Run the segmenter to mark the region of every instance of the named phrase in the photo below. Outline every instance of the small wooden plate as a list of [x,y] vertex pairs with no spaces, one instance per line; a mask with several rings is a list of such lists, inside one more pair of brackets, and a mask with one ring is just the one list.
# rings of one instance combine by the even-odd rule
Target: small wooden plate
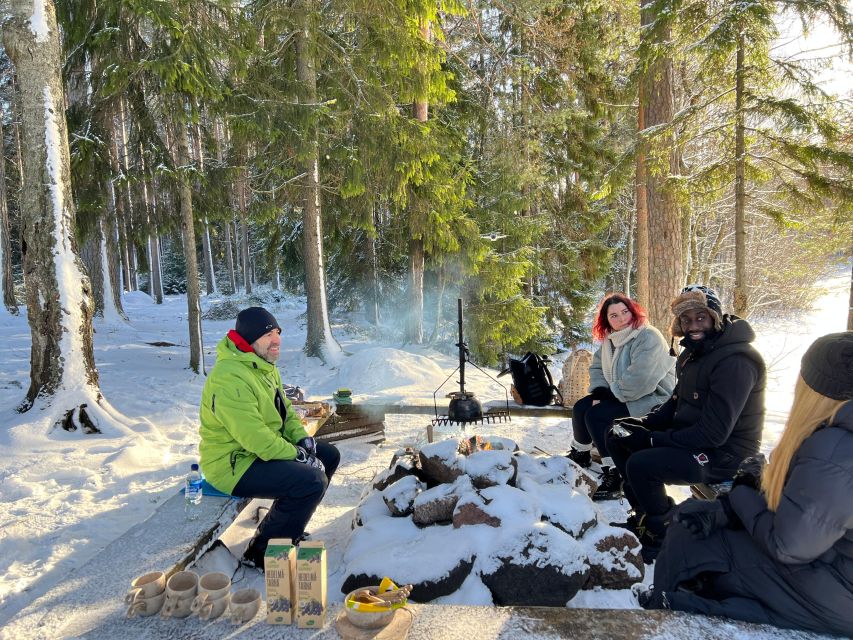
[[344,640],[405,640],[413,622],[413,614],[409,609],[404,607],[396,610],[395,614],[391,620],[386,626],[376,629],[363,629],[355,626],[347,619],[345,610],[341,611],[335,621],[336,630]]

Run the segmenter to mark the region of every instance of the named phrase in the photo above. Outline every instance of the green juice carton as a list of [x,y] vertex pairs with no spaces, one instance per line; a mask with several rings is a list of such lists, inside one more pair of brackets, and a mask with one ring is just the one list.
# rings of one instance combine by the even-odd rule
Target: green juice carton
[[270,538],[264,557],[265,580],[266,585],[267,619],[268,624],[292,624],[294,615],[294,584],[296,576],[296,549],[290,538]]
[[299,546],[296,553],[296,616],[298,628],[320,628],[324,626],[327,606],[327,567],[326,550],[323,541],[304,541]]

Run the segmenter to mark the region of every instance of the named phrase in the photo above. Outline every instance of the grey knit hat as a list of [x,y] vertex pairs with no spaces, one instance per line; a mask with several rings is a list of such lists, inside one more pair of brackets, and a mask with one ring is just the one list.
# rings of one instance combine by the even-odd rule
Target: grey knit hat
[[825,335],[817,339],[809,348],[803,356],[801,366],[801,376],[807,385],[818,393],[835,400],[846,400],[853,399],[853,330]]
[[715,331],[722,331],[722,313],[720,300],[716,292],[712,289],[703,285],[689,285],[669,304],[674,317],[671,327],[671,334],[676,337],[684,335],[680,325],[680,315],[689,310],[706,310],[713,319]]
[[268,311],[261,307],[250,307],[240,312],[237,317],[235,329],[238,334],[246,340],[250,345],[265,334],[274,329],[281,330],[274,316]]

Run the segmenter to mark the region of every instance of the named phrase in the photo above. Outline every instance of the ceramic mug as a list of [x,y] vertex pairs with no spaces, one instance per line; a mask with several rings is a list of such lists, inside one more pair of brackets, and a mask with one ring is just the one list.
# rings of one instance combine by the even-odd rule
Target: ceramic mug
[[229,593],[231,585],[231,579],[227,574],[220,572],[212,572],[203,575],[199,580],[198,595],[194,598],[191,609],[196,614],[208,602],[216,601],[221,599]]
[[256,589],[246,588],[233,593],[230,600],[230,619],[233,624],[240,624],[249,621],[254,617],[260,608],[261,596],[260,592]]
[[165,590],[160,593],[149,598],[138,598],[133,601],[128,608],[127,613],[127,618],[132,618],[136,616],[147,617],[155,614],[161,610],[166,599],[166,593]]
[[164,592],[166,585],[165,573],[160,571],[145,574],[134,579],[131,583],[131,590],[126,593],[125,600],[125,604],[131,604],[139,599],[149,599]]

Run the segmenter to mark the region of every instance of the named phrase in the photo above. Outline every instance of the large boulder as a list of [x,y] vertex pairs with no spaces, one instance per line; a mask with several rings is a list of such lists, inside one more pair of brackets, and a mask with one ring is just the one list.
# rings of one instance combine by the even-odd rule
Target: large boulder
[[583,540],[588,551],[587,560],[590,566],[590,572],[586,588],[597,586],[607,589],[626,589],[635,583],[643,580],[645,568],[641,554],[641,546],[637,538],[630,532],[624,529],[606,526],[598,526]]
[[453,512],[452,516],[453,528],[483,524],[496,528],[501,527],[502,521],[498,516],[487,513],[485,509],[486,505],[486,501],[477,493],[472,493],[464,496],[458,501]]
[[545,524],[528,530],[524,535],[508,535],[503,545],[486,560],[481,560],[481,580],[491,591],[494,604],[504,606],[565,606],[588,581],[589,569],[583,558],[584,549],[568,535],[552,526]]
[[[380,532],[377,543],[370,547],[360,546],[361,553],[355,555],[348,552],[345,557],[348,574],[343,583],[342,592],[346,593],[361,586],[378,585],[381,578],[386,575],[399,585],[413,584],[411,599],[417,602],[426,602],[456,592],[471,572],[476,559],[473,542],[463,532],[449,527],[433,527],[426,529],[417,529],[410,521],[408,525],[418,532],[415,538],[408,537],[404,531],[402,543],[393,545],[384,543]],[[429,562],[424,562],[423,558],[429,558]]]
[[459,439],[450,438],[442,441],[423,446],[419,452],[418,465],[429,479],[431,484],[450,483],[463,474],[465,457],[458,453]]
[[374,489],[381,491],[401,478],[412,475],[418,476],[419,471],[417,464],[417,457],[415,453],[410,450],[402,454],[395,455],[389,468],[378,473],[374,479],[372,485]]
[[475,492],[470,477],[463,475],[452,484],[442,484],[422,492],[414,500],[412,521],[419,526],[450,523],[453,518],[454,508],[462,495]]
[[540,506],[543,519],[549,522],[559,529],[578,539],[582,538],[586,532],[598,523],[598,513],[594,505],[587,496],[563,484],[538,484],[528,475],[523,475],[517,483],[518,488],[530,494]]
[[403,517],[409,515],[413,512],[414,504],[415,499],[420,492],[426,489],[426,485],[413,476],[406,476],[385,488],[382,492],[383,499],[392,516],[397,517]]
[[514,484],[516,478],[517,466],[514,458],[511,452],[507,450],[484,450],[472,453],[464,460],[464,471],[471,479],[475,487],[479,489],[504,484]]

